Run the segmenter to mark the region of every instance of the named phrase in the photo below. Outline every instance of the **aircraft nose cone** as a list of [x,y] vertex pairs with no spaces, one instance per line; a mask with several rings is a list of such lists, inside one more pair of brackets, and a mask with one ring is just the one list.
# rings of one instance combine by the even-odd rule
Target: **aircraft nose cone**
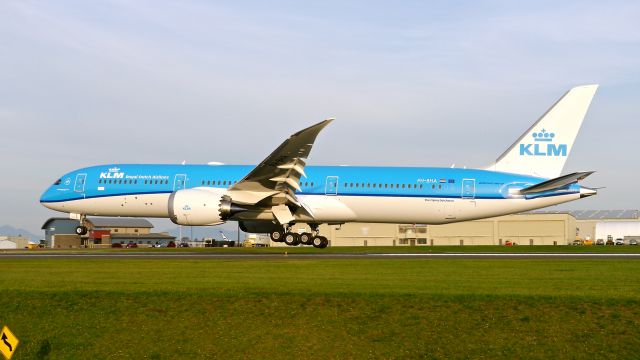
[[580,197],[582,198],[592,196],[597,194],[597,190],[585,187],[581,187],[580,190]]

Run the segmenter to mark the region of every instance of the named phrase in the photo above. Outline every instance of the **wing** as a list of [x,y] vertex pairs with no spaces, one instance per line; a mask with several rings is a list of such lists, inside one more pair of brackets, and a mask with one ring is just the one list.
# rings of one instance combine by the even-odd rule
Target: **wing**
[[295,191],[300,189],[299,181],[302,176],[306,176],[304,172],[305,162],[320,131],[334,119],[328,119],[298,132],[292,135],[258,165],[245,177],[229,189],[229,194],[235,204],[253,205],[268,198],[266,205],[271,205],[275,217],[281,223],[289,223],[293,218],[287,206],[301,207],[301,205],[295,195]]

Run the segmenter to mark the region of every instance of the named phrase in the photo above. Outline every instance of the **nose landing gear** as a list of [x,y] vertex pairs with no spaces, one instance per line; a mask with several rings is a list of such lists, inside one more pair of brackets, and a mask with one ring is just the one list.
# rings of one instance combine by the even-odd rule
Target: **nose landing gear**
[[83,236],[81,235],[86,235],[88,231],[88,229],[85,225],[86,221],[86,215],[80,215],[80,220],[79,218],[80,224],[80,225],[75,228],[75,231],[76,235]]

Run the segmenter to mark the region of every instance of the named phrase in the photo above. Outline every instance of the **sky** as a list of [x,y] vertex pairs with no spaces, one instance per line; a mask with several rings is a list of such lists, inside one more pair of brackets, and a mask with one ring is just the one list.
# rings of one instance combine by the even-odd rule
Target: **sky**
[[[0,222],[37,233],[47,217],[62,215],[42,207],[37,200],[46,187],[67,171],[91,165],[110,163],[203,163],[254,164],[260,162],[290,134],[331,116],[337,119],[319,135],[308,163],[327,165],[434,166],[482,167],[491,163],[566,91],[577,84],[601,84],[564,171],[597,170],[584,184],[603,188],[598,195],[565,205],[558,209],[640,209],[640,192],[634,190],[640,182],[640,20],[640,3],[633,1],[401,1],[333,1],[311,2],[287,1],[17,1],[0,1],[0,158],[3,170],[0,177]],[[159,229],[171,223],[157,222]]]

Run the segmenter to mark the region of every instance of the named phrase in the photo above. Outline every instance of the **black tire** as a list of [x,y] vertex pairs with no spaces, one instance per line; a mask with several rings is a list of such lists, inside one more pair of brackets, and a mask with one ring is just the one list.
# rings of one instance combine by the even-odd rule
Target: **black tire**
[[281,231],[274,231],[270,233],[270,237],[272,241],[277,242],[283,242],[284,238],[283,240],[284,233]]
[[312,239],[313,237],[311,233],[305,233],[307,232],[300,234],[299,239],[300,239],[300,243],[304,245],[312,245]]
[[300,242],[299,235],[295,233],[289,232],[284,235],[284,243],[290,246],[295,246],[300,244]]
[[328,245],[328,239],[325,237],[322,236],[320,237],[322,242],[320,248],[323,249],[327,247]]
[[83,235],[87,234],[88,230],[87,227],[83,226],[79,226],[77,227],[76,227],[75,231],[77,235]]
[[316,236],[312,238],[311,243],[315,248],[322,248],[322,243],[323,243],[322,239],[325,237],[320,236]]

